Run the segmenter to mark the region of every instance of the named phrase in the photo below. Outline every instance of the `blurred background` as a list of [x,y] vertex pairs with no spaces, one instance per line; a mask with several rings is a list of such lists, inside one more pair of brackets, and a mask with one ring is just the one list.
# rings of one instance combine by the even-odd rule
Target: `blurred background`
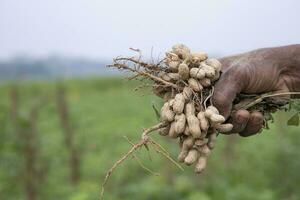
[[[125,1],[115,0],[108,1],[98,0],[28,0],[24,1],[12,0],[0,0],[0,199],[7,200],[50,200],[54,199],[85,200],[99,199],[101,185],[107,169],[131,147],[123,136],[127,136],[133,141],[137,141],[143,128],[158,123],[152,105],[160,106],[162,102],[147,89],[135,92],[139,82],[125,80],[122,74],[117,71],[107,69],[105,64],[110,64],[113,57],[121,55],[131,55],[129,47],[140,48],[147,60],[150,56],[158,58],[175,43],[184,43],[194,51],[203,50],[213,57],[219,57],[239,53],[258,48],[299,43],[300,28],[299,23],[300,2],[296,0],[278,1],[280,0],[250,1],[224,0],[197,1],[157,0],[148,1],[132,0]],[[105,199],[112,200],[126,199],[153,200],[169,199],[180,200],[212,200],[216,199],[231,200],[270,200],[279,199],[296,200],[300,199],[300,192],[298,186],[300,182],[300,140],[299,127],[286,126],[286,121],[296,113],[292,111],[287,113],[281,112],[275,115],[275,123],[270,124],[270,129],[250,138],[242,138],[238,136],[219,136],[217,146],[209,160],[207,169],[203,175],[199,176],[194,175],[192,166],[187,168],[182,172],[150,148],[151,160],[145,148],[137,153],[145,165],[161,175],[155,177],[142,169],[134,159],[130,159],[115,171],[106,188]],[[178,146],[172,141],[156,136],[155,138],[168,150],[173,158],[177,157]]]

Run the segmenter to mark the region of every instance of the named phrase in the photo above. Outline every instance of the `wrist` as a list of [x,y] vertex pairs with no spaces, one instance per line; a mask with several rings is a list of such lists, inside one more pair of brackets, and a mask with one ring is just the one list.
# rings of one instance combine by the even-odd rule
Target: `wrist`
[[285,63],[284,64],[278,67],[282,67],[282,75],[286,81],[286,83],[290,91],[295,92],[299,92],[300,90],[300,45],[289,45],[291,46],[281,47],[283,48],[283,52],[282,53],[284,57],[283,61],[285,61]]

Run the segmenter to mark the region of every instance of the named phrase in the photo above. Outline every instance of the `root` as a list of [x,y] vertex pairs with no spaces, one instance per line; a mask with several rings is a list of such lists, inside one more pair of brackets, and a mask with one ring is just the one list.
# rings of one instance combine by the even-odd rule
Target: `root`
[[[180,88],[175,84],[164,80],[157,76],[153,75],[153,71],[157,71],[157,69],[158,67],[161,71],[161,68],[159,68],[159,65],[153,65],[137,60],[133,58],[116,58],[115,60],[114,58],[114,63],[111,65],[106,65],[109,67],[115,67],[121,70],[126,70],[134,73],[136,74],[129,79],[133,79],[136,78],[140,76],[141,76],[149,78],[154,81],[157,82],[161,83],[165,85],[173,88],[179,90]],[[131,66],[127,64],[128,61],[132,62],[138,65],[139,66]],[[144,70],[140,70],[140,67],[142,66]],[[155,69],[155,70],[152,69],[156,68]],[[120,62],[123,61],[122,63]]]
[[151,143],[155,146],[156,146],[156,151],[161,154],[165,157],[176,166],[181,170],[184,171],[184,169],[179,165],[181,164],[178,164],[175,160],[170,157],[168,153],[165,149],[160,146],[162,145],[160,145],[153,140],[150,140]]
[[[143,164],[139,157],[134,154],[133,153],[133,157],[142,168],[151,174],[155,176],[159,176],[159,173],[157,173],[153,171],[147,167]],[[132,142],[131,142],[129,138],[125,136],[124,137],[128,142],[129,143],[133,146],[136,145]]]
[[104,195],[105,187],[108,181],[112,174],[118,166],[119,166],[132,155],[142,168],[152,174],[156,175],[158,174],[154,172],[148,168],[144,165],[142,163],[139,159],[134,153],[137,150],[144,146],[148,149],[147,145],[150,144],[154,147],[154,149],[165,157],[182,170],[184,169],[175,161],[175,160],[171,158],[165,149],[151,138],[149,135],[151,133],[165,127],[167,125],[163,122],[155,125],[144,130],[142,134],[141,139],[138,143],[135,144],[130,141],[126,136],[127,141],[132,145],[132,147],[121,159],[117,160],[107,172],[104,179],[101,189],[100,198],[100,200],[102,200]]

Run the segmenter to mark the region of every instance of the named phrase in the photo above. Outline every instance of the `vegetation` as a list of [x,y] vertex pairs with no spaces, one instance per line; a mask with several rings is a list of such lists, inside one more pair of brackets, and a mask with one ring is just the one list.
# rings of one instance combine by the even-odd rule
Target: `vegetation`
[[[8,84],[0,86],[1,97],[0,102],[0,199],[52,199],[87,200],[99,199],[101,185],[106,171],[125,152],[132,146],[122,136],[126,136],[131,140],[135,142],[139,140],[142,129],[157,123],[156,116],[151,104],[162,106],[162,101],[145,90],[135,92],[136,82],[129,82],[116,78],[103,78],[90,80],[71,80],[64,83],[65,99],[68,110],[68,126],[72,127],[73,141],[71,146],[66,146],[64,128],[62,127],[60,110],[57,104],[57,83],[51,82],[19,83],[15,94],[12,85]],[[237,199],[250,200],[254,199],[263,200],[284,199],[293,200],[299,199],[300,193],[298,186],[300,179],[300,140],[299,127],[293,126],[286,126],[286,122],[295,112],[280,112],[275,117],[275,123],[270,124],[270,128],[255,136],[247,138],[220,135],[205,172],[199,176],[195,175],[192,168],[183,166],[185,172],[181,171],[153,150],[148,151],[144,148],[135,153],[146,166],[160,175],[155,176],[142,168],[135,159],[129,159],[119,168],[115,172],[106,186],[105,199],[111,200],[126,199],[152,200],[169,199],[205,200],[216,199],[233,200]],[[77,149],[75,153],[78,157],[79,175],[75,182],[71,182],[70,148]],[[178,145],[158,135],[153,137],[169,150],[173,158],[177,157]],[[32,153],[25,153],[29,146]],[[34,191],[34,195],[30,196],[28,191]],[[18,114],[14,120],[14,111]]]

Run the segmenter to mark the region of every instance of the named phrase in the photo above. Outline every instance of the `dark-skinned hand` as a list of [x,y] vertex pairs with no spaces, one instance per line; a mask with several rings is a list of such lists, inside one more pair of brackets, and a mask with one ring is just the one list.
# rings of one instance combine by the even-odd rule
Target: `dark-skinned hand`
[[220,112],[229,122],[233,124],[233,130],[228,134],[237,133],[242,136],[246,137],[255,134],[260,131],[263,126],[264,120],[262,113],[256,111],[251,113],[246,110],[239,110],[235,112],[232,112],[232,104],[237,95],[240,93],[256,94],[270,92],[289,92],[300,91],[300,44],[280,47],[259,49],[249,52],[219,59],[222,65],[222,74],[215,86],[215,91],[213,97],[213,102]]

